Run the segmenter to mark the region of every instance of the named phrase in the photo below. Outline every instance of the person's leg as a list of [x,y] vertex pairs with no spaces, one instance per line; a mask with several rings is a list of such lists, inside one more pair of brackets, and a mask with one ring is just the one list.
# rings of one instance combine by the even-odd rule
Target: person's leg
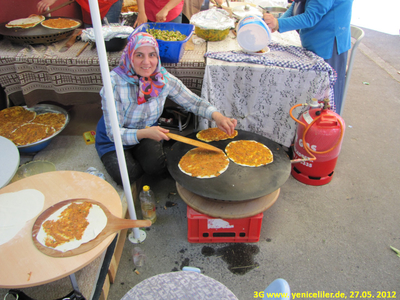
[[[120,172],[118,160],[116,151],[112,151],[105,154],[101,157],[101,161],[102,161],[105,168],[108,173],[118,185],[122,185],[121,173]],[[135,160],[131,153],[132,149],[127,149],[129,150],[124,150],[124,154],[130,183],[133,183],[141,177],[144,173],[144,171],[140,164]]]
[[105,17],[106,17],[109,23],[120,23],[120,15],[122,8],[123,4],[123,0],[119,0],[113,4],[107,13]]
[[166,173],[167,169],[166,156],[164,152],[162,142],[158,142],[154,140],[150,139],[142,139],[139,144],[135,146],[132,150],[132,155],[140,164],[145,173],[151,176],[160,176]]
[[343,95],[346,77],[346,73],[347,61],[348,51],[338,55],[336,42],[335,40],[332,57],[324,60],[336,71],[337,75],[337,80],[334,85],[334,100],[337,114],[340,110],[342,105]]

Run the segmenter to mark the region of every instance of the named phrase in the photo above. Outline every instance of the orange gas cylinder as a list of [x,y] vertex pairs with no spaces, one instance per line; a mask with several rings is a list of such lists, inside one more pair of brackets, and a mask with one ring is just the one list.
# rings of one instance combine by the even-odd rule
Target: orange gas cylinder
[[301,182],[311,185],[324,185],[331,181],[340,151],[345,128],[344,120],[337,114],[329,109],[328,101],[325,101],[324,108],[314,108],[307,111],[302,114],[299,119],[294,118],[291,111],[296,107],[302,104],[292,107],[290,114],[292,118],[299,123],[295,139],[293,150],[293,162],[299,161],[299,163],[292,164],[292,176]]

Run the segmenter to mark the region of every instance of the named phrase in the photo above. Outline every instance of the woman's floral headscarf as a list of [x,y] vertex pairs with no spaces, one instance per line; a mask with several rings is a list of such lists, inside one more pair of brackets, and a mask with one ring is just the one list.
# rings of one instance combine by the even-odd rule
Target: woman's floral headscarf
[[[168,81],[169,76],[165,68],[161,66],[161,62],[159,56],[159,48],[156,39],[150,34],[143,32],[139,32],[131,37],[122,54],[119,65],[114,71],[125,80],[128,82],[139,86],[139,90],[137,98],[138,104],[142,104],[152,97],[157,97],[164,86]],[[133,57],[136,50],[143,46],[151,46],[155,48],[158,59],[158,64],[153,74],[148,77],[142,77],[137,75],[133,67]]]

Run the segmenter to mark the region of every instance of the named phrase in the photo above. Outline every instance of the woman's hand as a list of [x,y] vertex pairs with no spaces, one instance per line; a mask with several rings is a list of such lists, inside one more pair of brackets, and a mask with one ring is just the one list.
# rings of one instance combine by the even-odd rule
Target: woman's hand
[[232,135],[237,124],[237,120],[232,118],[225,117],[225,116],[218,112],[214,112],[212,115],[213,120],[216,122],[218,128],[220,129],[229,135]]
[[271,32],[274,32],[278,30],[279,28],[279,23],[277,19],[271,14],[267,13],[264,13],[263,16],[263,18],[265,22],[271,30]]
[[147,127],[144,129],[139,129],[137,132],[137,136],[138,140],[140,140],[144,138],[152,139],[156,141],[167,140],[168,142],[169,138],[166,134],[167,133],[170,131],[168,130],[158,126],[153,126],[151,127]]
[[169,10],[165,7],[159,11],[156,15],[156,22],[166,22],[167,14],[168,16]]
[[54,4],[57,0],[42,0],[38,2],[37,7],[38,13],[41,13],[48,9],[50,6]]
[[133,27],[135,28],[143,24],[144,22],[145,24],[148,20],[145,12],[140,12],[139,10],[138,15]]

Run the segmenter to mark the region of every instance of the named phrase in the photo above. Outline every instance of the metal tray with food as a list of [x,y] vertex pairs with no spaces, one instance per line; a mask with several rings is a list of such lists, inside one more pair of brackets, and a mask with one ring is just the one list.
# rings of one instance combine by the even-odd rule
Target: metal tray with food
[[63,108],[55,105],[49,104],[39,104],[30,108],[26,107],[25,108],[34,112],[38,115],[46,113],[60,113],[64,115],[66,119],[64,124],[61,129],[57,130],[54,134],[37,142],[25,145],[18,145],[17,147],[20,152],[29,153],[37,152],[45,148],[50,143],[53,138],[63,131],[69,122],[69,116],[67,111]]

